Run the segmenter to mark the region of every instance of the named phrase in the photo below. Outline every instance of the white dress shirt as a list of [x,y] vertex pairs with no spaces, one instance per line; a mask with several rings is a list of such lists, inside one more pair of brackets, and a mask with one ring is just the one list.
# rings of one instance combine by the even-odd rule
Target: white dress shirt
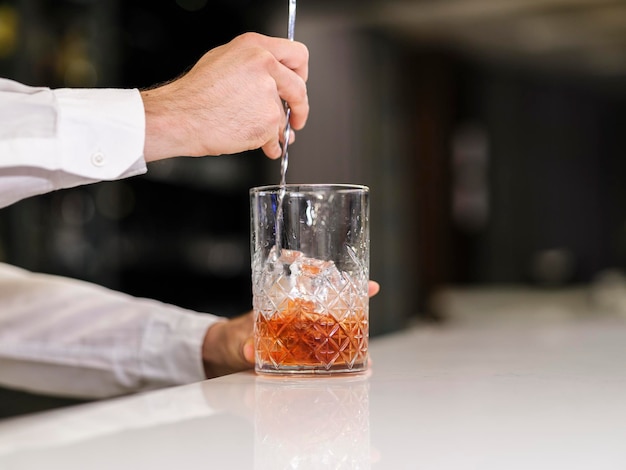
[[[0,385],[36,392],[78,397],[104,397],[201,380],[204,376],[201,354],[202,341],[209,326],[222,318],[193,312],[152,300],[133,297],[82,281],[30,272],[0,263]],[[32,195],[104,180],[112,180],[145,173],[146,165],[143,156],[145,121],[142,99],[137,89],[65,89],[33,88],[0,77],[0,208]]]

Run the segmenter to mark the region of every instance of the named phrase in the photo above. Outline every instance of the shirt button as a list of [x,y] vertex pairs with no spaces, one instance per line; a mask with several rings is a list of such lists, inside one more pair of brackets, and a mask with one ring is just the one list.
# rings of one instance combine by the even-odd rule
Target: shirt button
[[93,165],[99,167],[103,166],[106,163],[104,154],[100,152],[95,152],[97,153],[92,154],[91,159]]

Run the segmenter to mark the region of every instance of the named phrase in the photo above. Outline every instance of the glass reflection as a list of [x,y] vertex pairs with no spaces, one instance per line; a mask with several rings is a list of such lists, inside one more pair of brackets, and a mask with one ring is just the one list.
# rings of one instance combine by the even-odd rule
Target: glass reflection
[[369,398],[369,381],[366,375],[347,377],[309,378],[257,377],[255,381],[255,470],[334,468],[338,469],[371,469],[370,448]]

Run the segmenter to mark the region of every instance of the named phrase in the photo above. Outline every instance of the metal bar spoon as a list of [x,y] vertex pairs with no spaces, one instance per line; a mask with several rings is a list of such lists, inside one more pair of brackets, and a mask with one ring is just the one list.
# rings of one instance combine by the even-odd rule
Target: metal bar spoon
[[[286,183],[286,175],[288,164],[288,149],[291,129],[290,120],[291,110],[289,105],[286,101],[283,102],[286,113],[286,123],[283,136],[283,143],[281,161],[281,187],[284,187]],[[288,21],[288,33],[287,38],[293,42],[294,39],[296,12],[296,0],[289,0]]]
[[[282,242],[283,203],[286,192],[286,175],[288,164],[288,150],[290,134],[291,130],[290,121],[291,110],[289,104],[285,101],[282,102],[286,113],[286,123],[283,136],[283,142],[281,160],[281,180],[278,195],[275,228],[277,253],[281,254]],[[296,0],[289,0],[288,40],[294,41],[294,36],[296,9]],[[288,267],[286,264],[284,267],[286,275],[289,275]]]

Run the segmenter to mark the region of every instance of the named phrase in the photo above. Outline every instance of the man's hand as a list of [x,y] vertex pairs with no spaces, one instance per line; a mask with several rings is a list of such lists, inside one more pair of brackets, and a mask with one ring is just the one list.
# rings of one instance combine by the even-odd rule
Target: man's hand
[[[210,378],[250,369],[254,366],[253,318],[253,314],[250,312],[236,318],[214,324],[208,330],[204,340],[202,352],[206,377]],[[380,289],[379,283],[370,280],[368,293],[371,298],[378,293]]]
[[305,83],[308,77],[308,50],[302,43],[246,32],[226,44],[209,51],[183,76],[166,84],[141,92],[146,115],[146,135],[144,155],[147,162],[177,156],[197,156],[230,154],[260,148],[271,158],[278,158],[281,154],[280,139],[286,123],[285,111],[281,100],[288,102],[291,108],[290,124],[297,131],[304,126],[310,111]]

